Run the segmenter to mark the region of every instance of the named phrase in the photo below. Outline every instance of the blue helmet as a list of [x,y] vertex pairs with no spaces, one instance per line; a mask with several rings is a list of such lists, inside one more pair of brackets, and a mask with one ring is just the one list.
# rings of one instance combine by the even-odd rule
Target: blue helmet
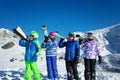
[[68,36],[72,36],[75,37],[75,36],[73,32],[70,32],[69,31]]

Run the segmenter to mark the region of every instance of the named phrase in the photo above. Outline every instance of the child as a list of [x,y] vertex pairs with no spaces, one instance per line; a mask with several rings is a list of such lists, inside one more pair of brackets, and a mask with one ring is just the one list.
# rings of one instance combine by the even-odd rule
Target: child
[[45,37],[45,39],[41,46],[43,47],[41,48],[46,48],[46,58],[47,68],[48,76],[49,80],[57,80],[58,79],[58,75],[57,64],[57,55],[56,57],[58,43],[57,42],[55,39],[55,33],[54,32],[50,32],[49,37]]
[[83,50],[84,52],[84,56],[85,70],[85,80],[95,80],[96,73],[95,69],[96,59],[97,55],[99,57],[99,61],[98,59],[100,65],[101,61],[101,59],[100,52],[98,48],[97,42],[95,41],[92,33],[88,33],[87,38],[87,39],[82,45]]
[[25,47],[26,47],[25,60],[26,69],[25,70],[25,80],[32,80],[32,75],[31,70],[33,72],[34,78],[36,80],[42,80],[37,66],[37,58],[40,54],[41,52],[41,48],[39,40],[37,39],[38,37],[38,33],[36,31],[32,31],[30,34],[30,40],[27,42],[22,39],[19,41],[19,45]]
[[65,57],[66,67],[68,80],[75,80],[73,79],[78,80],[79,80],[78,72],[77,69],[77,65],[79,61],[80,55],[80,46],[78,42],[74,40],[74,34],[73,33],[69,33],[68,36],[68,41],[66,42],[64,42],[64,39],[61,39],[59,43],[59,47],[61,48],[66,47]]

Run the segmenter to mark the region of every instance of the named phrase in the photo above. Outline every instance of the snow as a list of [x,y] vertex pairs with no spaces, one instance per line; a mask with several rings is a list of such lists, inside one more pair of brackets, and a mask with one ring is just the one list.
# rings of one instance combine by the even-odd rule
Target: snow
[[[95,63],[97,64],[96,69],[97,73],[96,74],[97,77],[95,78],[98,80],[120,80],[120,53],[119,55],[120,51],[120,24],[118,24],[111,27],[109,27],[102,29],[90,31],[91,33],[92,31],[94,35],[99,44],[101,52],[101,53],[103,60],[102,64]],[[20,38],[10,31],[6,29],[2,28],[3,29],[0,29],[0,65],[0,80],[24,80],[24,72],[25,68],[24,59],[24,48],[20,47],[18,44],[18,42]],[[58,64],[59,79],[62,80],[67,80],[67,78],[65,66],[65,61],[60,57],[64,57],[65,48],[61,49],[58,48],[57,56],[58,56],[57,64]],[[43,49],[41,54],[39,58],[38,59],[38,67],[42,77],[43,77],[43,80],[47,80],[47,70],[46,65],[45,50]],[[84,80],[84,65],[82,57],[81,63],[78,64],[78,69],[79,75],[81,79],[82,80]],[[15,44],[16,45],[8,49],[2,49],[1,47],[7,43],[9,42],[14,42]],[[86,37],[86,34],[81,32],[75,32],[75,34],[79,34],[83,37]],[[81,52],[82,54],[82,51]],[[11,61],[12,60],[14,61]]]

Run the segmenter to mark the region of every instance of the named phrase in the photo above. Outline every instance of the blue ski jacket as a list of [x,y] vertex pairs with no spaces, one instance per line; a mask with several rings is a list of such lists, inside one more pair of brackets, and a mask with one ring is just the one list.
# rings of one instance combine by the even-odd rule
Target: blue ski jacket
[[39,56],[41,52],[41,48],[39,40],[36,38],[31,41],[27,42],[22,39],[19,41],[19,45],[23,47],[26,47],[25,57],[25,61],[29,61],[36,62],[37,60],[37,56]]
[[62,42],[64,41],[60,42],[59,43],[59,47],[61,48],[66,47],[65,58],[66,61],[71,61],[75,59],[79,59],[80,57],[80,46],[78,42],[73,40],[72,41]]
[[41,45],[42,48],[46,48],[46,56],[56,56],[58,43],[56,42],[58,41],[53,41],[49,40],[48,42],[43,42]]

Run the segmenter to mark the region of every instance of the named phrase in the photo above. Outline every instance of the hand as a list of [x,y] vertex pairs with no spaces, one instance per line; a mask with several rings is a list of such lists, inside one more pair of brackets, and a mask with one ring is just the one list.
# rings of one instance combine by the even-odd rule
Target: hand
[[102,61],[102,57],[100,56],[98,56],[98,62],[100,65]]
[[36,54],[32,56],[30,60],[32,61],[36,61],[37,59],[37,55]]
[[60,42],[64,41],[64,38],[60,38]]
[[81,45],[83,43],[83,39],[80,39],[79,37],[79,44]]
[[80,61],[77,57],[74,61],[75,64],[78,64]]
[[48,42],[49,39],[46,35],[45,38],[44,42]]
[[76,34],[76,37],[80,37],[80,35],[78,34]]

